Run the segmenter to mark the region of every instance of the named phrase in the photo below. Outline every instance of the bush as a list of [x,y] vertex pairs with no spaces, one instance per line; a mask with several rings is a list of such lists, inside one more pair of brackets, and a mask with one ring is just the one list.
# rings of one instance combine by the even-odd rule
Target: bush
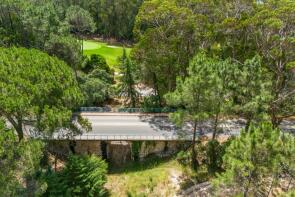
[[208,142],[206,150],[206,160],[207,168],[209,173],[214,173],[221,170],[223,161],[222,158],[225,152],[225,147],[222,143],[221,145],[217,140],[212,140]]
[[187,165],[189,165],[191,160],[191,152],[187,151],[181,151],[177,154],[177,158],[176,158],[179,163],[186,166]]
[[86,59],[84,61],[82,70],[86,73],[88,74],[89,73],[96,69],[104,70],[105,71],[109,74],[111,74],[111,70],[104,57],[100,55],[96,54],[94,54],[89,57],[91,58],[86,57]]
[[141,106],[141,107],[148,110],[148,109],[153,108],[160,108],[161,106],[159,102],[159,97],[154,95],[151,96],[145,97],[144,98],[143,102]]
[[46,195],[49,196],[88,196],[93,197],[104,196],[105,192],[104,185],[106,182],[107,165],[104,160],[98,157],[94,156],[81,156],[71,155],[65,166],[64,170],[58,173],[54,173],[49,170],[46,175],[46,179],[48,184],[48,187]]

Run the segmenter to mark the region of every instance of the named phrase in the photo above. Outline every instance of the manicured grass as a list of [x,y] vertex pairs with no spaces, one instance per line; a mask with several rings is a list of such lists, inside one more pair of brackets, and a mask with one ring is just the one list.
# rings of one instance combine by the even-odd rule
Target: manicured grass
[[[88,40],[83,42],[83,46],[84,54],[87,55],[97,54],[101,55],[106,58],[107,63],[108,63],[113,69],[116,64],[117,66],[117,61],[120,56],[122,56],[123,52],[123,47],[115,46],[111,46],[106,43]],[[128,54],[129,54],[131,50],[131,48],[126,48],[127,55]]]
[[171,186],[170,179],[172,171],[181,171],[180,167],[176,160],[172,159],[151,159],[150,161],[134,163],[130,165],[125,166],[120,169],[116,169],[108,175],[108,180],[107,187],[109,190],[111,196],[119,197],[120,196],[157,196],[172,196],[175,192],[174,188]]

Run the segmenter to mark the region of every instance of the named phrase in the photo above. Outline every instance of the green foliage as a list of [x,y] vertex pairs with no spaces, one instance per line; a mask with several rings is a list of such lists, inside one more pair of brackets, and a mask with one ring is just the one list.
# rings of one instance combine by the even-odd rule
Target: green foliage
[[132,156],[134,161],[138,161],[140,156],[139,153],[140,155],[140,151],[143,143],[141,142],[143,141],[132,141],[132,147],[131,145],[132,152]]
[[119,95],[123,97],[125,99],[125,103],[126,103],[132,107],[134,108],[136,105],[138,98],[138,94],[135,88],[134,73],[134,65],[127,55],[126,50],[127,49],[123,49],[123,54],[119,61],[120,61],[119,70],[120,68],[120,76],[119,81],[120,81],[118,85],[119,91]]
[[5,117],[10,122],[17,132],[21,140],[23,136],[23,126],[26,121],[30,121],[35,130],[39,134],[49,135],[54,132],[56,128],[65,127],[72,127],[70,120],[72,114],[71,110],[79,105],[82,100],[82,95],[73,76],[72,70],[63,62],[46,54],[36,50],[30,50],[22,48],[0,48],[0,92],[0,115]]
[[154,88],[162,104],[162,96],[169,91],[174,91],[176,84],[176,78],[179,76],[183,78],[187,75],[187,69],[190,60],[195,54],[201,46],[203,41],[203,34],[207,21],[206,17],[202,15],[194,15],[193,11],[180,5],[174,0],[153,0],[151,1],[144,1],[144,2],[137,16],[134,30],[138,43],[136,44],[132,53],[132,57],[136,62],[138,73],[142,82],[150,87]]
[[81,47],[78,41],[74,38],[70,36],[63,37],[55,35],[51,35],[50,39],[46,42],[45,47],[45,51],[50,55],[55,56],[64,61],[73,68],[75,69],[76,68],[80,65],[82,60],[80,51],[80,47]]
[[65,21],[69,27],[69,31],[79,36],[82,34],[85,34],[90,33],[95,31],[95,25],[93,19],[87,10],[84,9],[78,6],[71,6],[67,9],[66,14]]
[[85,99],[85,104],[88,106],[98,106],[102,105],[105,100],[109,98],[109,94],[110,84],[106,83],[98,78],[88,77],[88,76],[83,80],[85,80],[81,85],[81,90],[83,91]]
[[106,182],[107,165],[104,160],[98,157],[94,156],[79,156],[71,155],[66,163],[65,168],[61,172],[55,173],[49,171],[46,175],[48,184],[48,188],[45,196],[90,196],[94,197],[99,196],[104,196],[105,192],[104,185]]
[[[225,153],[225,149],[229,146],[232,140],[233,139],[229,139],[229,140],[223,143],[221,143],[216,140],[211,140],[206,143],[198,143],[195,147],[198,153],[196,157],[199,163],[203,168],[205,167],[207,168],[206,172],[208,175],[214,175],[215,173],[223,171],[223,159],[222,159]],[[190,151],[180,151],[177,155],[177,161],[184,166],[188,166],[191,160],[192,155]],[[195,173],[199,173],[206,170],[202,169],[197,169],[199,170]]]
[[60,7],[68,7],[72,5],[77,5],[88,11],[92,16],[96,26],[96,33],[105,37],[111,38],[115,38],[119,40],[133,40],[133,29],[136,15],[137,15],[140,6],[143,0],[112,0],[108,1],[102,0],[75,1],[58,1],[56,0]]
[[179,163],[186,166],[187,164],[188,166],[191,160],[191,156],[190,152],[186,151],[180,151],[177,155],[177,157],[176,158]]
[[[268,76],[268,81],[270,84],[269,90],[272,96],[268,106],[268,114],[271,118],[272,123],[277,127],[284,118],[294,115],[295,96],[294,87],[294,72],[290,72],[288,68],[295,59],[295,55],[294,51],[295,47],[293,33],[295,29],[293,12],[295,8],[295,3],[291,0],[280,0],[278,1],[264,1],[260,3],[256,1],[246,1],[240,2],[242,9],[237,16],[237,6],[232,6],[229,10],[228,7],[231,3],[225,3],[220,9],[224,12],[220,19],[220,23],[216,24],[217,31],[221,48],[222,56],[231,57],[241,62],[256,54],[260,54],[262,64],[265,69],[261,75]],[[228,23],[229,16],[234,23]]]
[[52,2],[48,2],[40,3],[42,2],[34,3],[33,2],[26,4],[28,5],[21,8],[25,11],[20,15],[22,23],[24,29],[19,31],[27,32],[29,35],[29,39],[26,40],[29,42],[29,47],[37,48],[43,50],[46,42],[50,39],[51,35],[55,34],[56,35],[60,33],[61,25],[61,20],[59,16],[60,14]]
[[[272,125],[268,123],[265,123],[258,127],[251,126],[248,132],[242,131],[241,136],[233,140],[229,147],[226,150],[226,152],[223,158],[225,171],[224,173],[220,174],[214,183],[218,186],[234,188],[232,195],[239,193],[243,193],[245,195],[255,196],[262,193],[267,194],[279,182],[279,178],[284,172],[283,167],[285,163],[294,163],[294,156],[295,139],[293,135],[285,134],[276,129],[273,129]],[[294,170],[294,164],[288,167]]]
[[223,165],[223,161],[222,157],[224,156],[226,147],[229,143],[227,142],[223,144],[222,144],[216,140],[210,140],[206,146],[207,146],[206,153],[206,163],[208,171],[211,174],[213,174],[217,172],[222,170]]
[[141,107],[145,109],[146,110],[148,110],[152,108],[158,108],[162,107],[160,105],[158,96],[154,95],[150,95],[152,96],[145,96],[143,99],[143,103],[142,101]]
[[110,74],[110,68],[107,63],[105,58],[103,56],[95,54],[92,54],[90,57],[90,59],[86,57],[86,59],[83,66],[82,70],[86,73],[88,74],[89,73],[92,71],[97,68],[101,70],[103,70]]
[[[36,173],[40,170],[40,160],[42,156],[43,143],[37,140],[33,140],[23,141],[19,143],[17,137],[12,129],[7,129],[4,123],[4,121],[0,120],[0,193],[9,196],[15,196],[34,195],[44,192],[44,184],[41,180],[36,177]],[[29,185],[33,185],[30,188]]]
[[111,86],[113,82],[113,76],[110,69],[105,60],[102,56],[98,55],[92,55],[90,58],[86,57],[85,61],[84,59],[84,64],[82,70],[87,74],[81,73],[80,74],[79,79],[81,86],[80,84],[81,89],[84,94],[85,98],[85,102],[83,103],[89,106],[94,106],[101,105],[109,98],[112,91]]

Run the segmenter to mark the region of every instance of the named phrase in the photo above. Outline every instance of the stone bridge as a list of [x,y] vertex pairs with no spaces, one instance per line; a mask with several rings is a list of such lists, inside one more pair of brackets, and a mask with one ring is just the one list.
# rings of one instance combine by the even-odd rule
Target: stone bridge
[[[192,125],[188,123],[181,127],[178,127],[169,120],[168,113],[141,113],[111,112],[81,112],[82,117],[88,119],[92,125],[92,131],[74,137],[69,140],[67,136],[60,132],[53,136],[51,143],[56,151],[69,152],[75,152],[81,154],[94,154],[99,155],[113,163],[119,164],[137,158],[143,158],[151,154],[156,154],[161,156],[171,154],[188,145],[192,139]],[[225,120],[220,123],[220,130],[223,132],[218,135],[223,135],[226,137],[234,135],[239,135],[240,130],[245,126],[245,120],[239,119],[234,119],[230,120]],[[197,138],[201,135],[211,137],[212,133],[212,122],[208,121],[203,123],[197,131]],[[280,126],[284,130],[294,132],[295,128],[294,121],[286,121]],[[138,150],[134,150],[134,147],[138,147]]]

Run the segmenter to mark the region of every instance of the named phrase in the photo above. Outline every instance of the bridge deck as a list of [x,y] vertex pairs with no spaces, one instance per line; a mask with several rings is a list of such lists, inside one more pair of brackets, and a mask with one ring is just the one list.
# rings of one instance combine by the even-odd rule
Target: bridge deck
[[[77,140],[95,140],[118,141],[139,141],[143,140],[158,141],[169,141],[192,140],[192,125],[189,123],[185,124],[182,128],[178,128],[171,122],[166,114],[127,113],[82,113],[82,116],[90,121],[92,125],[92,131],[73,137]],[[232,120],[225,120],[219,125],[223,131],[223,135],[229,136],[230,135],[239,135],[240,130],[245,126],[245,120],[241,119],[234,119]],[[203,135],[212,136],[212,122],[208,121],[201,125],[202,129],[198,129],[197,135]],[[286,121],[280,126],[284,131],[295,132],[295,125],[294,121]],[[68,138],[59,133],[53,136],[53,139],[60,140]]]
[[[179,129],[173,124],[169,120],[167,114],[156,114],[134,113],[82,113],[82,116],[90,121],[92,125],[92,131],[83,134],[75,137],[75,139],[80,140],[128,140],[133,140],[131,141],[140,140],[164,141],[187,140],[191,139],[189,135],[184,135],[183,131]],[[62,135],[58,134],[59,135],[53,135],[54,139],[63,139]]]

